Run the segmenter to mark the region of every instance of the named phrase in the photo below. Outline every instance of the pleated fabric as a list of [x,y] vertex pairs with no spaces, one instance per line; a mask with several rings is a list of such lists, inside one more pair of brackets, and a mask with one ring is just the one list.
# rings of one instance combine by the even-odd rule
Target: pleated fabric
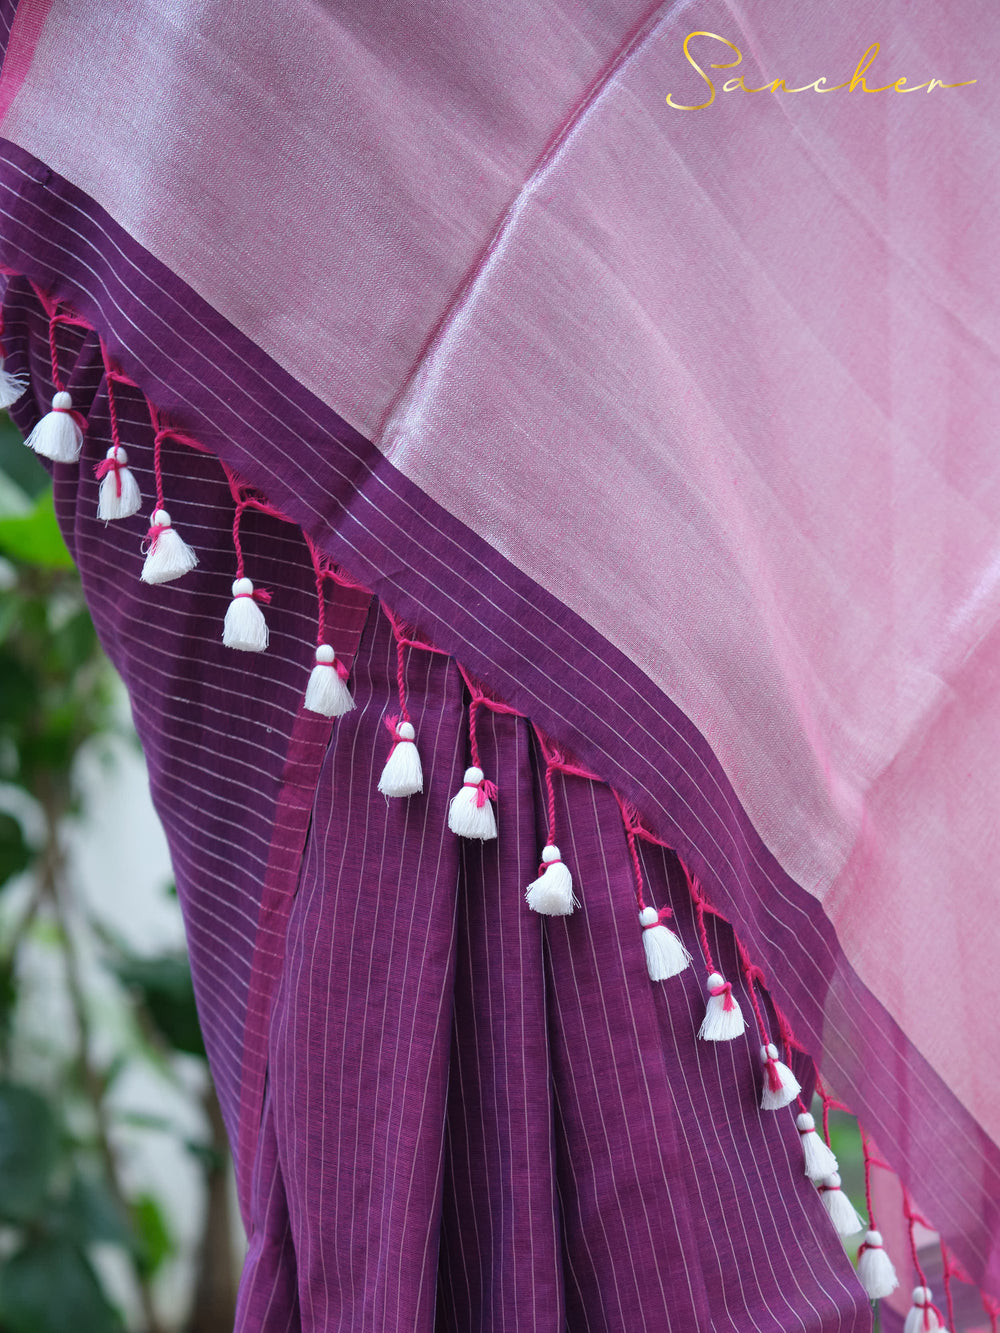
[[[556,779],[558,839],[583,906],[569,918],[541,920],[523,902],[545,840],[544,764],[527,720],[486,712],[476,724],[484,768],[497,782],[498,839],[481,844],[457,839],[447,828],[447,806],[468,761],[468,698],[453,661],[411,648],[406,669],[408,700],[424,761],[425,796],[388,801],[375,790],[387,745],[382,720],[396,686],[396,647],[388,620],[373,602],[351,676],[358,709],[337,723],[322,767],[276,994],[268,1047],[268,1087],[251,1203],[251,1248],[240,1296],[239,1330],[711,1330],[868,1328],[869,1308],[813,1186],[806,1181],[792,1112],[761,1113],[753,1034],[735,1043],[706,1044],[695,1037],[704,1009],[704,972],[697,966],[664,984],[649,982],[636,914],[634,876],[618,805],[609,787],[573,776]],[[675,909],[679,933],[700,961],[696,931],[680,868],[669,850],[642,848],[648,896]],[[739,974],[730,931],[721,923],[709,938],[728,976]]]
[[[476,731],[485,771],[497,784],[498,838],[481,845],[454,837],[446,813],[470,757],[469,691],[453,658],[415,646],[404,653],[404,688],[424,764],[424,795],[387,801],[375,789],[390,743],[384,719],[398,709],[397,642],[383,605],[364,590],[340,587],[327,598],[327,636],[348,669],[357,709],[334,723],[302,708],[318,625],[315,574],[301,529],[271,514],[248,511],[240,531],[247,573],[272,592],[267,653],[234,653],[220,637],[233,577],[233,496],[217,458],[165,440],[161,481],[175,520],[201,563],[180,581],[152,587],[139,581],[146,519],[100,523],[94,469],[111,443],[108,389],[98,336],[80,325],[57,328],[59,364],[88,427],[81,463],[53,467],[56,508],[104,644],[126,682],[175,868],[206,1046],[231,1141],[249,1250],[239,1294],[237,1332],[470,1333],[491,1330],[784,1330],[859,1333],[871,1327],[870,1308],[813,1186],[806,1180],[792,1111],[761,1112],[756,1035],[718,1046],[696,1039],[705,1003],[704,971],[687,888],[673,852],[640,843],[647,899],[670,907],[696,965],[664,984],[649,981],[637,916],[634,873],[616,794],[600,781],[556,774],[556,835],[583,905],[567,919],[540,919],[523,902],[548,831],[542,755],[528,719],[480,706]],[[6,340],[35,387],[16,410],[23,425],[38,418],[46,396],[49,324],[26,282],[13,278],[5,294]],[[138,389],[115,389],[118,423],[143,497],[155,495],[151,414]],[[712,917],[709,942],[745,1010],[750,1006],[728,926]]]

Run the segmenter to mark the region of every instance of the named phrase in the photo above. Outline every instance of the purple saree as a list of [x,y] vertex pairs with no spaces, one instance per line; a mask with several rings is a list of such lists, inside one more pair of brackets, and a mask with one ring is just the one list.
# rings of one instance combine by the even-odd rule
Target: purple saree
[[[240,1329],[865,1329],[870,1307],[804,1166],[794,1110],[761,1111],[761,1041],[773,1041],[808,1096],[815,1078],[853,1108],[974,1284],[1000,1291],[1000,1065],[995,1034],[963,978],[995,946],[996,574],[1000,479],[995,457],[996,264],[984,190],[996,188],[997,144],[983,88],[733,94],[686,114],[664,101],[708,96],[681,49],[689,31],[723,34],[743,52],[749,86],[855,68],[860,3],[830,7],[810,38],[790,5],[672,10],[634,5],[394,8],[123,5],[8,0],[2,11],[0,190],[6,367],[31,379],[13,414],[27,432],[62,388],[88,420],[80,461],[54,463],[57,506],[104,642],[127,683],[177,872],[205,1036],[234,1150],[249,1247]],[[880,13],[889,76],[973,80],[998,32],[975,4],[947,24],[930,5],[897,5]],[[317,637],[317,581],[329,640],[347,673],[355,709],[333,722],[302,707]],[[142,583],[140,545],[158,503],[197,554],[198,566],[167,584]],[[267,652],[236,653],[220,639],[235,575],[269,589]],[[448,829],[449,805],[475,759],[496,790],[497,839],[461,840]],[[423,794],[386,799],[375,790],[391,739],[382,722],[403,710],[423,758]],[[648,975],[636,894],[670,919],[696,964],[660,983]],[[142,515],[101,523],[94,466],[121,443],[143,498]],[[702,1041],[707,946],[751,1026],[736,1041]],[[555,841],[581,907],[547,918],[524,903],[543,846]],[[891,1255],[911,1287],[904,1246]]]

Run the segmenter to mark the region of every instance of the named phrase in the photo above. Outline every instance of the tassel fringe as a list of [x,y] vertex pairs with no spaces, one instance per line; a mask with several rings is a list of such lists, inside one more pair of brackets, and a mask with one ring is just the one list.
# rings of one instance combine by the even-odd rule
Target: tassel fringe
[[835,1172],[825,1178],[819,1188],[824,1205],[838,1233],[842,1236],[851,1236],[864,1229],[866,1224],[849,1200],[841,1187],[841,1177]]
[[238,578],[232,585],[232,600],[226,613],[223,632],[223,642],[226,647],[242,651],[261,652],[267,649],[269,638],[268,628],[258,600],[269,600],[269,596],[261,592],[255,593],[253,582],[246,578]]
[[763,1110],[775,1110],[783,1108],[793,1102],[801,1094],[801,1086],[790,1069],[778,1059],[778,1049],[772,1043],[761,1047],[760,1057],[764,1070],[764,1081],[761,1104]]
[[868,1230],[858,1254],[857,1274],[870,1299],[874,1301],[889,1296],[899,1285],[899,1280],[892,1262],[884,1249],[881,1234],[875,1230]]
[[558,847],[551,843],[543,848],[537,879],[529,885],[525,896],[529,907],[537,913],[552,916],[569,915],[580,904],[573,892],[572,875],[562,860]]
[[132,472],[127,466],[127,454],[124,447],[113,445],[107,450],[106,459],[97,466],[94,473],[100,481],[98,508],[98,518],[106,522],[127,518],[138,512],[141,506],[141,496],[138,484]]
[[497,828],[491,798],[495,793],[495,787],[485,779],[483,772],[479,767],[472,766],[465,771],[463,785],[450,802],[448,824],[452,832],[462,837],[486,841],[497,837]]
[[708,1041],[730,1041],[742,1035],[746,1027],[746,1022],[739,1004],[732,994],[732,986],[719,973],[713,972],[708,976],[707,983],[709,994],[705,1016],[698,1033],[700,1039]]
[[661,981],[669,979],[685,970],[692,961],[691,955],[677,935],[664,924],[672,914],[669,908],[644,907],[640,912],[639,917],[642,933],[648,973],[652,981]]
[[181,577],[199,564],[196,554],[180,537],[172,527],[169,512],[158,508],[152,515],[150,528],[147,537],[149,545],[141,576],[142,581],[151,584],[159,584]]
[[17,402],[27,389],[27,379],[22,375],[16,375],[8,371],[0,363],[0,410],[5,410]]
[[80,454],[83,441],[83,431],[73,410],[71,395],[61,390],[54,395],[50,412],[43,416],[27,437],[25,443],[38,454],[55,462],[66,463],[76,462]]
[[423,792],[423,778],[421,762],[415,742],[415,732],[411,723],[392,716],[385,719],[385,724],[394,736],[394,743],[379,779],[378,790],[387,797],[408,797]]
[[913,1304],[904,1321],[904,1333],[937,1333],[943,1328],[936,1312],[932,1307],[932,1293],[930,1288],[919,1286],[913,1290]]
[[796,1124],[800,1134],[804,1155],[805,1174],[811,1180],[818,1183],[838,1172],[838,1163],[835,1155],[817,1132],[814,1117],[806,1111],[797,1116]]
[[347,685],[348,673],[343,664],[336,658],[333,648],[325,643],[316,648],[315,663],[310,675],[305,697],[304,706],[307,710],[329,718],[341,717],[355,708],[355,702]]

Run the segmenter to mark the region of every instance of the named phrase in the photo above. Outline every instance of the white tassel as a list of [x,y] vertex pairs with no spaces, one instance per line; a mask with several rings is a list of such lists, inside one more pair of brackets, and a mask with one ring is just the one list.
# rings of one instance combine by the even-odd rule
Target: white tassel
[[841,1176],[835,1172],[825,1178],[820,1187],[822,1201],[838,1233],[842,1236],[851,1236],[865,1228],[865,1223],[841,1188]]
[[881,1234],[875,1230],[869,1230],[866,1234],[858,1255],[857,1274],[869,1298],[874,1301],[889,1296],[900,1284],[894,1267],[883,1246]]
[[16,375],[6,370],[0,365],[0,410],[5,410],[14,404],[24,393],[27,387],[27,379],[21,375]]
[[141,508],[141,496],[137,481],[127,465],[127,453],[123,447],[112,445],[107,452],[105,461],[98,465],[95,473],[100,480],[98,511],[98,518],[106,522],[130,517]]
[[932,1304],[931,1288],[923,1287],[916,1287],[913,1292],[913,1306],[907,1314],[904,1324],[904,1333],[924,1333],[926,1329],[932,1333],[938,1333],[943,1327],[934,1309],[925,1309]]
[[348,671],[337,659],[331,645],[323,644],[316,648],[315,664],[311,672],[306,691],[304,705],[305,709],[328,718],[340,717],[354,709],[355,703],[347,684]]
[[142,581],[152,584],[160,584],[180,577],[195,567],[198,562],[196,554],[179,536],[171,525],[170,515],[165,510],[159,509],[152,514],[150,527],[147,537],[149,545],[141,576]]
[[73,463],[78,459],[83,444],[83,432],[73,413],[71,396],[65,391],[55,393],[52,402],[52,409],[36,425],[26,439],[25,443],[38,454],[56,462]]
[[529,885],[525,895],[528,906],[537,913],[554,916],[567,915],[581,905],[574,895],[571,873],[561,859],[559,848],[552,844],[544,846],[541,854],[542,860],[536,880]]
[[725,1041],[732,1040],[742,1035],[746,1027],[746,1022],[738,1002],[732,994],[732,987],[718,972],[708,975],[707,984],[710,997],[707,1004],[706,1013],[698,1034],[699,1038],[709,1041]]
[[800,1134],[804,1154],[805,1174],[812,1181],[819,1182],[839,1171],[838,1162],[833,1152],[817,1132],[813,1116],[806,1111],[796,1116],[796,1125]]
[[423,792],[423,776],[420,758],[415,742],[415,732],[411,723],[391,717],[386,719],[386,724],[393,733],[395,742],[383,769],[378,785],[378,790],[387,797],[406,797]]
[[652,981],[664,981],[684,971],[693,959],[680,938],[663,923],[670,915],[670,909],[664,908],[659,911],[653,907],[645,907],[639,914],[648,973]]
[[485,780],[483,771],[474,765],[465,771],[463,785],[449,803],[448,826],[457,835],[472,839],[488,840],[497,837],[496,821],[490,797],[496,793],[492,783]]
[[253,582],[247,578],[238,578],[232,585],[232,600],[226,612],[223,633],[224,646],[242,651],[259,652],[266,650],[269,637],[267,624],[257,598],[264,596],[258,592],[255,598]]
[[761,1047],[761,1060],[764,1067],[764,1080],[761,1107],[766,1110],[776,1110],[787,1106],[797,1098],[801,1091],[801,1086],[788,1066],[778,1060],[778,1050],[773,1044]]

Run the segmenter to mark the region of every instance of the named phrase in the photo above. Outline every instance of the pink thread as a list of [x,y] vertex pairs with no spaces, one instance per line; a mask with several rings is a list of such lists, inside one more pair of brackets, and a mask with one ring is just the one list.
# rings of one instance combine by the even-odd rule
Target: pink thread
[[238,600],[242,598],[248,598],[257,602],[268,604],[272,601],[272,596],[271,592],[265,589],[254,588],[252,592],[241,592],[234,595],[233,600]]
[[402,743],[402,739],[398,734],[398,725],[403,721],[409,720],[398,715],[394,714],[386,716],[383,720],[386,727],[393,736],[393,743],[390,749],[389,755],[390,757],[400,743]]
[[859,1124],[859,1129],[861,1134],[864,1163],[865,1191],[866,1208],[868,1213],[870,1229],[878,1230],[872,1198],[871,1174],[873,1166],[885,1166],[886,1164],[875,1158],[873,1154],[870,1141],[863,1128]]
[[709,986],[709,993],[711,997],[716,998],[721,995],[725,996],[722,1007],[724,1012],[731,1012],[736,1006],[732,996],[732,984],[725,980],[720,986]]
[[954,1271],[944,1242],[939,1239],[940,1248],[943,1262],[943,1277],[948,1318],[948,1325],[950,1330],[955,1330],[954,1307],[951,1286],[951,1278]]
[[747,985],[751,1003],[756,1019],[763,1046],[771,1045],[769,1031],[755,989],[755,982],[759,977],[763,982],[763,972],[750,961],[746,950],[739,939],[734,937],[737,952]]
[[656,921],[648,924],[642,922],[642,929],[645,930],[655,929],[658,925],[664,925],[672,916],[672,910],[668,907],[661,907],[658,911]]
[[487,799],[496,799],[497,791],[496,785],[492,782],[484,778],[477,783],[465,782],[462,786],[476,789],[476,797],[475,804],[477,808],[482,808],[485,806]]
[[148,550],[155,550],[159,537],[171,526],[167,523],[162,524],[154,523],[149,528],[146,535],[146,540],[148,543]]
[[121,471],[123,466],[116,457],[119,446],[115,445],[115,457],[106,458],[96,465],[94,472],[95,476],[98,481],[113,472],[115,477],[116,494],[119,499],[122,493]]

